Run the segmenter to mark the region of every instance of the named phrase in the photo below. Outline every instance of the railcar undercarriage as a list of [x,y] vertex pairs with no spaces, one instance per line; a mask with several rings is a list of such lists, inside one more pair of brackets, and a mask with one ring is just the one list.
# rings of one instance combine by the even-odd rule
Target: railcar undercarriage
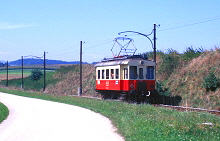
[[104,90],[106,91],[97,91],[100,93],[103,100],[110,99],[118,99],[122,101],[132,102],[143,103],[147,103],[152,104],[153,93],[155,93],[154,91],[140,92],[135,91],[137,90],[132,90],[129,92],[122,92],[112,91],[108,90],[110,91]]
[[122,92],[114,91],[100,90],[96,92],[98,92],[100,93],[103,100],[112,99],[116,99],[127,102],[132,103],[138,103],[155,104],[161,104],[177,106],[181,102],[182,98],[179,96],[168,96],[160,95],[158,91],[156,90],[149,91],[145,92],[137,92],[136,90],[132,90],[129,92]]

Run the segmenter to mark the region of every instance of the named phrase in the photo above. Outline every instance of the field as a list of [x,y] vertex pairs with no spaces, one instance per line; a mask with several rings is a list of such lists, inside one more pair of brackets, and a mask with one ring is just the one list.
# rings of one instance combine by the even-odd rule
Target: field
[[[22,78],[22,70],[20,69],[12,69],[14,70],[9,70],[8,73],[8,78],[9,80],[13,79]],[[7,71],[5,70],[0,70],[0,82],[2,80],[6,80],[7,79],[7,75],[6,77],[7,74]],[[25,69],[23,73],[23,76],[26,77],[30,75],[31,73],[31,69]]]
[[[8,78],[9,80],[13,79],[22,78],[22,70],[21,66],[9,66],[8,75],[9,73]],[[39,66],[24,66],[23,73],[23,77],[28,77],[31,73],[32,70],[37,68],[38,69],[42,70],[43,72],[43,66],[41,65],[37,65]],[[7,78],[7,72],[6,67],[0,67],[0,81],[2,80],[6,80]],[[46,67],[46,71],[53,71],[61,67],[62,66],[66,66],[68,65],[59,64],[57,65],[49,65]]]

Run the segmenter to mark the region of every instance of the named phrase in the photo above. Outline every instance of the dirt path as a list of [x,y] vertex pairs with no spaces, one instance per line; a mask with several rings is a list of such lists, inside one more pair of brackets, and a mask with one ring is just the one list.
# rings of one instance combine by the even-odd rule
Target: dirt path
[[42,100],[23,97],[2,93],[0,91],[0,102],[4,103],[8,107],[10,111],[10,115],[0,126],[0,141],[52,141],[114,141],[122,141],[124,140],[121,136],[117,134],[109,119],[87,109],[75,106],[59,103]]

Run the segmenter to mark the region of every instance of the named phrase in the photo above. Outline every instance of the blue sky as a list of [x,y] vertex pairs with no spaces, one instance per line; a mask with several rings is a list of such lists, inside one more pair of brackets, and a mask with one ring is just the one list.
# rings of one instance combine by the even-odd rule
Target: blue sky
[[[207,50],[214,49],[215,46],[220,47],[220,0],[157,0],[152,1],[148,0],[60,0],[1,0],[0,11],[0,60],[4,60],[13,61],[21,58],[21,56],[26,56],[30,55],[42,57],[44,52],[48,52],[45,58],[50,59],[69,61],[79,61],[79,46],[81,41],[85,42],[83,45],[83,61],[91,63],[92,62],[99,61],[105,57],[112,57],[111,49],[114,43],[114,38],[119,37],[118,32],[131,30],[147,34],[151,33],[154,23],[161,26],[157,28],[157,49],[164,51],[171,48],[180,52],[184,51],[187,47],[191,46],[195,48],[202,47]],[[151,45],[148,39],[143,36],[127,33],[128,37],[134,39],[133,43],[137,49],[137,53],[152,51]],[[118,50],[118,46],[113,47]],[[148,36],[152,39],[154,36]],[[121,43],[127,43],[122,41]]]

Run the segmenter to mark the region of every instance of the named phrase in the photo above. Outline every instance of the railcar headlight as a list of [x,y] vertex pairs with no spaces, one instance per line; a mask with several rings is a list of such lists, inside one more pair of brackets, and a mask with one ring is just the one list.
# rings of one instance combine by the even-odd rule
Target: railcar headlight
[[144,61],[142,61],[138,62],[142,65],[144,64]]

